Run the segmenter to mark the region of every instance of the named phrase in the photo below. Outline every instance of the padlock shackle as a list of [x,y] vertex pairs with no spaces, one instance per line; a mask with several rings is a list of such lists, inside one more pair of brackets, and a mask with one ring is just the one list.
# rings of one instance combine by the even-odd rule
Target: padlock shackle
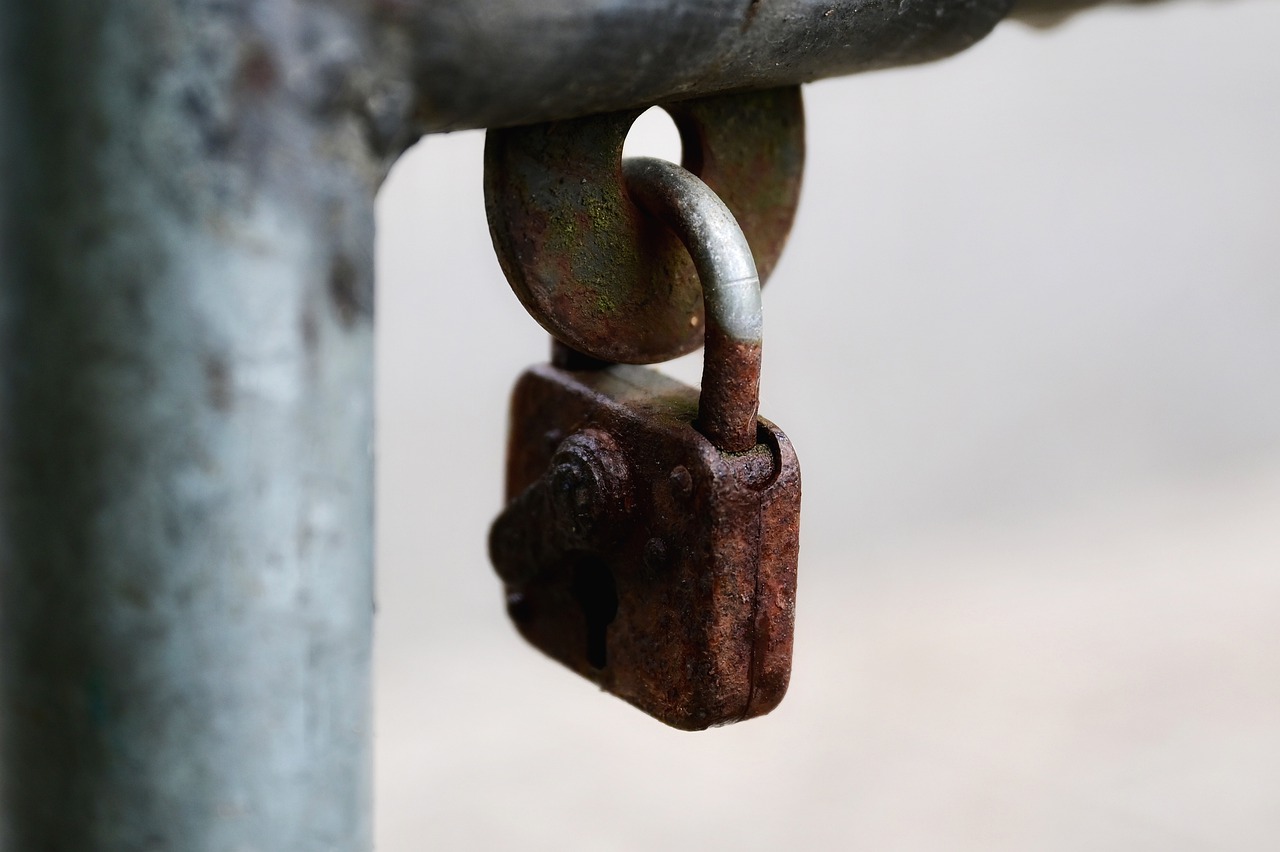
[[751,249],[732,212],[716,194],[693,173],[673,163],[651,158],[624,158],[622,165],[628,195],[644,210],[662,221],[675,233],[690,254],[701,282],[706,320],[702,387],[697,426],[718,449],[740,453],[756,445],[763,323],[760,282]]

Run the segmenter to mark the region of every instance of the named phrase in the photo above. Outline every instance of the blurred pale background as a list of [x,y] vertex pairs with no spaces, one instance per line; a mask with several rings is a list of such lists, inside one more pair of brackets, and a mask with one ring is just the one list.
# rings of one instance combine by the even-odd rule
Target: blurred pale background
[[[695,735],[668,730],[541,657],[511,630],[485,552],[486,528],[499,508],[506,396],[519,370],[545,356],[546,338],[509,291],[490,249],[481,196],[482,133],[429,138],[399,164],[380,196],[377,817],[381,850],[1251,850],[1280,850],[1280,3],[1244,0],[1092,12],[1046,34],[1008,23],[972,50],[948,62],[808,86],[809,158],[802,208],[782,264],[765,292],[767,339],[762,411],[791,434],[805,467],[805,505],[795,664],[790,696],[766,719]],[[696,381],[697,357],[670,368]]]

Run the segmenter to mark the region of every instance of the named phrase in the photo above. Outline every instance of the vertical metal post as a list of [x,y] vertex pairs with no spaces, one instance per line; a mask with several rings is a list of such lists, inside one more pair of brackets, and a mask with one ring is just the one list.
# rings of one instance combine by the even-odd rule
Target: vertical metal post
[[370,846],[370,655],[372,608],[372,197],[379,175],[360,133],[332,106],[335,57],[360,57],[342,20],[325,6],[302,3],[0,0],[0,550],[0,848],[7,850],[343,850]]

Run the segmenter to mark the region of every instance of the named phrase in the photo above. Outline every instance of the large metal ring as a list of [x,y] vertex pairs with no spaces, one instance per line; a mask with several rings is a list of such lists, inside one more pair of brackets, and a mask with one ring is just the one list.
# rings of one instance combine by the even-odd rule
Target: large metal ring
[[[485,146],[485,195],[491,233],[498,259],[513,289],[531,315],[558,340],[596,359],[626,363],[655,363],[690,352],[702,345],[705,324],[701,284],[687,250],[664,224],[640,209],[628,195],[622,173],[622,146],[628,131],[642,109],[489,132]],[[748,238],[762,283],[774,268],[794,218],[804,160],[803,110],[798,86],[761,92],[735,94],[662,105],[679,129],[683,145],[682,165],[700,178],[724,201]]]

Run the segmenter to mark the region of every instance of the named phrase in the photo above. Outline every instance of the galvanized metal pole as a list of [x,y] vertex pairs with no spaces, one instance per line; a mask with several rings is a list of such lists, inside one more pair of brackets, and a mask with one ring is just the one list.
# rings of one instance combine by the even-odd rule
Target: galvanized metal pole
[[10,1],[0,5],[4,199],[0,283],[0,722],[3,726],[1,849],[17,850],[358,850],[370,847],[370,656],[372,609],[372,199],[381,172],[361,131],[331,99],[344,67],[366,55],[348,21],[316,4]]

